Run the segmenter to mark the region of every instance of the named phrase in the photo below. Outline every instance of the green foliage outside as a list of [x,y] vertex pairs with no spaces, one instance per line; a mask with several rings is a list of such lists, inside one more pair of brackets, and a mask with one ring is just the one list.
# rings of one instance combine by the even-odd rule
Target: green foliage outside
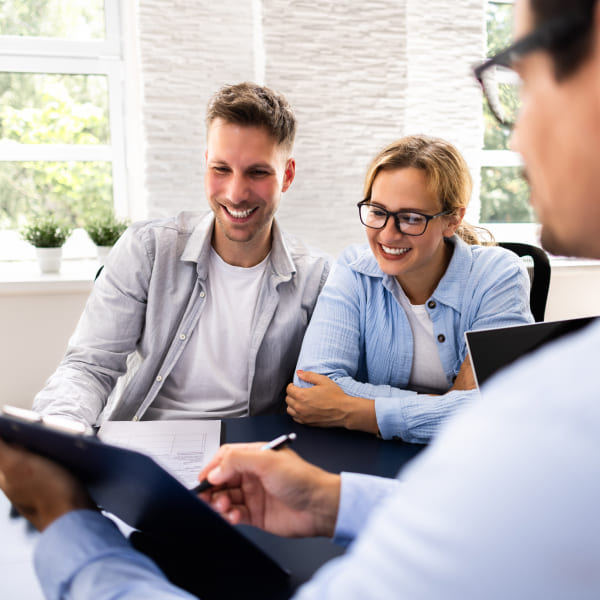
[[103,0],[1,0],[0,5],[0,35],[40,36],[82,40],[89,39],[98,39],[104,37],[104,25]]
[[61,248],[72,232],[72,228],[68,225],[59,221],[52,215],[41,215],[33,219],[22,228],[20,232],[22,238],[30,243],[35,247],[42,248]]
[[536,221],[535,216],[529,202],[529,190],[526,182],[520,174],[520,167],[484,167],[481,171],[481,199],[480,222],[485,223],[531,223]]
[[[512,223],[535,222],[535,216],[530,206],[528,186],[521,174],[521,169],[517,167],[486,167],[481,168],[481,185],[480,196],[481,200],[480,221],[484,223]],[[510,44],[512,40],[512,17],[513,5],[488,2],[487,20],[488,56],[492,56]],[[510,128],[500,125],[492,114],[484,98],[483,104],[484,120],[484,150],[510,150]],[[501,84],[499,91],[502,105],[508,108],[509,112],[515,113],[518,106],[518,91],[514,85]]]
[[115,244],[118,239],[128,226],[128,221],[118,219],[112,214],[103,219],[96,219],[84,225],[84,227],[90,238],[97,246],[111,246]]
[[[35,74],[0,71],[0,142],[10,149],[10,143],[37,144],[105,145],[110,143],[108,112],[107,77],[100,75]],[[110,163],[77,161],[61,162],[0,162],[0,228],[18,229],[32,216],[49,212],[73,226],[82,226],[96,217],[109,215],[113,209],[112,172]],[[104,35],[103,0],[89,0],[78,2],[59,0],[3,0],[0,4],[0,35],[38,35],[78,39],[98,39]]]

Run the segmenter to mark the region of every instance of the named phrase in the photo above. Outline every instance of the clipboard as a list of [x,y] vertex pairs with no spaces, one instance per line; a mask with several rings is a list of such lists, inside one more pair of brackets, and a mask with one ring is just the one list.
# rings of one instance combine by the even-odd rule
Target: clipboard
[[61,421],[43,420],[33,412],[18,410],[0,414],[0,437],[60,463],[74,474],[86,487],[93,500],[104,510],[113,514],[135,529],[130,538],[134,546],[154,559],[173,583],[206,600],[234,598],[262,598],[285,599],[292,595],[289,572],[156,463],[152,458],[139,452],[104,443],[98,438],[80,431],[74,433]]

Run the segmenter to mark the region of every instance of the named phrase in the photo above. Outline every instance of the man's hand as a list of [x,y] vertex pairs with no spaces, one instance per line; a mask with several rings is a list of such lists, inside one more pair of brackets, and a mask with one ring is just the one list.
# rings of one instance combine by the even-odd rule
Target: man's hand
[[261,450],[262,444],[254,444],[236,444],[222,446],[216,455],[199,474],[199,480],[206,479],[216,487],[199,495],[233,524],[243,523],[253,525],[275,534],[288,537],[333,536],[339,504],[340,490],[340,476],[325,471],[305,461],[288,448],[277,451]]
[[40,456],[6,443],[0,440],[0,488],[20,513],[24,516],[40,531],[64,514],[73,510],[96,507],[81,484],[66,470],[57,464]]
[[348,395],[334,382],[327,377],[313,372],[300,370],[296,372],[303,381],[313,384],[311,388],[303,388],[292,384],[288,384],[286,400],[288,414],[297,422],[308,425],[324,427],[342,427],[369,432],[377,434],[378,430],[373,400]]

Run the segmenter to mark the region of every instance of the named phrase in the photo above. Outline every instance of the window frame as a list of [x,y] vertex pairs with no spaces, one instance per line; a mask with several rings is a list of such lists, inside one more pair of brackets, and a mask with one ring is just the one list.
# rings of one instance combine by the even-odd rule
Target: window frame
[[125,68],[122,45],[120,6],[119,0],[104,0],[105,36],[104,40],[90,40],[80,41],[29,36],[12,36],[0,35],[0,71],[18,73],[37,73],[85,75],[102,75],[107,77],[108,101],[108,114],[111,143],[98,145],[70,144],[23,144],[16,142],[0,143],[0,161],[6,162],[25,161],[55,162],[68,161],[99,161],[111,163],[113,187],[113,205],[116,213],[124,217],[129,216],[125,135],[126,135],[124,114],[125,96],[124,76]]
[[[522,222],[500,223],[495,222],[491,223],[480,221],[479,225],[491,231],[497,240],[508,241],[523,241],[534,244],[539,244],[539,233],[540,225],[536,222],[532,223]],[[520,154],[514,151],[506,149],[488,149],[482,148],[480,152],[480,171],[487,167],[495,168],[512,167],[521,167],[524,165],[523,160]],[[490,4],[499,4],[514,5],[514,0],[487,0],[486,7]],[[481,117],[483,120],[483,102]],[[486,39],[486,49],[488,45]],[[479,201],[483,201],[480,196]]]

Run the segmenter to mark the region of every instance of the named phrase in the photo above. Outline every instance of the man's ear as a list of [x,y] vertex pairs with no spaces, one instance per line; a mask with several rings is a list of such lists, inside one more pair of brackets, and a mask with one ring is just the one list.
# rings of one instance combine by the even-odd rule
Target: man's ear
[[466,211],[465,207],[460,207],[456,213],[442,218],[446,219],[446,226],[443,234],[445,238],[446,237],[451,237],[456,231],[462,222]]
[[205,150],[205,167],[207,166],[208,158],[208,150]]
[[286,164],[282,187],[282,192],[286,192],[289,188],[294,179],[296,166],[295,165],[295,160],[292,158],[288,158]]

